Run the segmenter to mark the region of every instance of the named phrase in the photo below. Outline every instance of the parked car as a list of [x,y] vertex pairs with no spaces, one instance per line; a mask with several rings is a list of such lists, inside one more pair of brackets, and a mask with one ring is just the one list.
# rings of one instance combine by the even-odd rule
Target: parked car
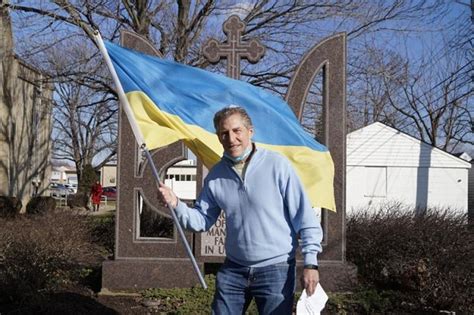
[[77,192],[77,184],[66,184],[64,185],[68,190],[72,190],[75,195]]
[[55,183],[51,183],[49,188],[50,196],[56,198],[64,198],[68,195],[73,194],[75,193],[74,189],[63,184]]
[[116,198],[117,191],[116,186],[110,186],[108,187],[103,187],[102,196],[106,196],[108,200],[115,200]]

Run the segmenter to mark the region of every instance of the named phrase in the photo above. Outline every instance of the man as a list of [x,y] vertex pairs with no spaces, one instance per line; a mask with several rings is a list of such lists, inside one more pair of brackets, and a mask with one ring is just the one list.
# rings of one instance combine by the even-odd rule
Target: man
[[215,113],[214,124],[218,138],[224,149],[224,156],[210,171],[206,178],[202,191],[193,208],[188,207],[178,199],[171,189],[160,183],[159,189],[162,201],[168,203],[175,209],[178,219],[184,228],[197,232],[206,231],[215,223],[222,209],[226,215],[226,260],[217,274],[216,291],[212,307],[213,314],[244,314],[250,302],[254,297],[260,314],[291,314],[295,287],[295,253],[300,235],[305,266],[302,280],[302,284],[308,295],[312,295],[319,280],[317,265],[317,253],[321,251],[320,243],[322,236],[321,227],[300,181],[287,159],[277,153],[258,147],[251,141],[254,131],[251,119],[243,108],[235,106],[229,106]]

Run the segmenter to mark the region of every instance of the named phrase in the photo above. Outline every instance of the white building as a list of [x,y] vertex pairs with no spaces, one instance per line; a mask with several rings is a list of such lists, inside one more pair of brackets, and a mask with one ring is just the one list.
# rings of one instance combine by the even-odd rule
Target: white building
[[173,189],[177,196],[182,199],[192,200],[196,200],[196,173],[197,175],[196,160],[187,159],[179,162],[168,168],[165,179],[165,185]]
[[110,164],[107,164],[102,166],[99,172],[100,172],[99,179],[100,177],[100,183],[102,187],[115,186],[117,185],[117,165],[114,163]]
[[76,185],[78,184],[77,177],[76,168],[72,166],[64,166],[66,165],[57,166],[53,165],[52,168],[50,179],[50,183],[63,184],[69,184]]
[[350,133],[347,138],[346,201],[346,211],[350,213],[355,210],[392,202],[400,202],[408,206],[429,207],[447,207],[466,213],[468,208],[467,203],[468,197],[468,174],[471,164],[462,159],[441,150],[381,123],[377,122]]

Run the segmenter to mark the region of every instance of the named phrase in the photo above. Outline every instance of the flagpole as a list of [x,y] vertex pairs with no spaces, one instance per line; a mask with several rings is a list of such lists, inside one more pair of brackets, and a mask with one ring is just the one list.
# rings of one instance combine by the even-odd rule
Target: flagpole
[[[150,165],[152,172],[157,183],[161,183],[158,172],[155,166],[151,155],[146,146],[146,144],[138,126],[135,120],[129,103],[114,67],[100,34],[96,29],[94,33],[95,40],[105,60],[114,81],[120,101],[125,112],[136,140],[140,148],[144,153]],[[195,273],[196,273],[203,288],[207,290],[207,285],[202,275],[189,245],[185,237],[185,235],[174,210],[170,203],[166,204],[172,216],[175,225],[185,248],[188,256],[192,263]]]

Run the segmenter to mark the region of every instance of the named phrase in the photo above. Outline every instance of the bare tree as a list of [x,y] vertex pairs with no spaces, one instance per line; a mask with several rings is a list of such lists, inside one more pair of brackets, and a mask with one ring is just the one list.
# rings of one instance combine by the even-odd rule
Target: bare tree
[[462,145],[472,145],[474,138],[472,127],[472,109],[470,105],[473,93],[470,74],[473,62],[466,58],[461,50],[453,51],[447,46],[442,46],[417,60],[410,60],[396,52],[387,49],[381,50],[367,49],[368,53],[366,58],[360,64],[357,84],[351,84],[352,99],[351,114],[354,123],[351,127],[355,129],[376,121],[380,121],[408,133],[425,142],[449,152],[460,150]]
[[[4,4],[22,18],[20,23],[34,23],[35,27],[30,29],[25,24],[19,36],[25,39],[19,53],[40,66],[46,65],[47,52],[60,43],[66,43],[86,37],[92,42],[93,29],[98,29],[107,39],[116,40],[121,29],[132,30],[149,39],[166,58],[200,67],[209,67],[209,63],[201,56],[200,47],[210,37],[225,40],[220,24],[231,14],[237,14],[248,24],[243,38],[257,37],[267,48],[267,55],[263,61],[255,65],[245,64],[242,68],[242,79],[281,95],[285,93],[294,68],[305,52],[322,38],[340,31],[347,31],[349,40],[349,84],[357,89],[358,95],[349,94],[349,104],[354,112],[365,112],[364,123],[384,118],[386,123],[399,126],[400,112],[392,107],[385,90],[391,85],[390,89],[396,89],[399,81],[384,82],[377,79],[382,70],[371,69],[372,73],[361,73],[360,63],[368,56],[367,43],[376,35],[382,34],[387,37],[432,29],[441,18],[449,12],[450,5],[444,1],[418,1],[400,0],[391,2],[355,0],[294,1],[260,0],[246,2],[205,0],[201,1],[179,0],[149,1],[145,0],[125,1],[98,0],[94,1],[56,0],[52,2],[37,2],[26,4],[20,1]],[[102,75],[92,75],[87,71],[80,71],[58,74],[70,79],[74,73],[74,82],[96,89],[101,86],[103,93],[113,93],[108,80]],[[317,87],[312,90],[313,97],[308,102],[307,118],[320,112],[319,91]],[[373,49],[371,58],[389,60],[390,56],[376,56],[381,50]],[[223,65],[211,66],[212,71],[223,71]],[[362,84],[370,78],[372,86]]]
[[[50,56],[48,68],[56,78],[55,83],[57,96],[54,101],[53,115],[54,119],[53,124],[53,158],[60,160],[67,160],[73,162],[77,169],[79,184],[81,180],[84,167],[94,161],[97,169],[110,160],[116,153],[117,119],[117,109],[116,97],[105,90],[103,85],[94,83],[101,80],[95,77],[101,73],[95,69],[100,66],[97,59],[91,58],[87,45],[78,43],[71,47],[63,47]],[[70,58],[83,61],[77,64],[68,62]]]
[[[408,63],[397,53],[383,49],[379,49],[376,47],[370,46],[365,48],[366,54],[352,60],[352,73],[355,79],[350,86],[350,97],[349,115],[351,116],[349,129],[353,130],[378,121],[393,127],[398,128],[405,119],[391,104],[389,97],[392,95],[405,84],[405,76],[404,70]],[[388,77],[392,78],[389,80],[385,79]]]
[[[229,14],[239,14],[247,24],[243,37],[257,37],[268,47],[268,56],[264,65],[249,66],[243,69],[244,78],[257,85],[271,87],[280,85],[282,81],[287,83],[291,72],[303,53],[321,38],[339,31],[347,31],[350,38],[356,38],[368,32],[391,31],[407,31],[409,24],[411,29],[418,29],[422,20],[432,20],[445,12],[446,8],[442,1],[397,1],[393,3],[346,0],[304,1],[279,1],[259,0],[242,3],[234,1],[193,1],[187,0],[169,1],[149,1],[145,0],[127,1],[77,1],[57,0],[52,3],[40,2],[27,6],[21,2],[17,4],[3,4],[31,19],[41,19],[44,31],[60,28],[67,31],[63,36],[77,35],[78,27],[92,40],[93,29],[98,29],[107,38],[116,39],[119,29],[130,29],[147,38],[156,45],[163,55],[194,66],[204,67],[208,65],[200,53],[200,47],[210,36],[224,39],[220,25]],[[45,43],[33,41],[34,52]],[[337,24],[327,29],[327,21]],[[394,23],[411,21],[400,25]]]
[[[460,60],[451,60],[445,66],[435,68],[429,63],[423,63],[412,68],[406,66],[404,78],[395,78],[395,82],[399,83],[399,89],[392,92],[387,92],[388,101],[392,107],[406,119],[398,125],[400,130],[406,130],[415,135],[423,141],[450,152],[456,151],[460,144],[474,145],[474,138],[472,122],[472,109],[470,105],[474,91],[470,85],[471,79],[469,73],[472,66],[472,61]],[[384,77],[384,84],[389,85],[392,77]]]

